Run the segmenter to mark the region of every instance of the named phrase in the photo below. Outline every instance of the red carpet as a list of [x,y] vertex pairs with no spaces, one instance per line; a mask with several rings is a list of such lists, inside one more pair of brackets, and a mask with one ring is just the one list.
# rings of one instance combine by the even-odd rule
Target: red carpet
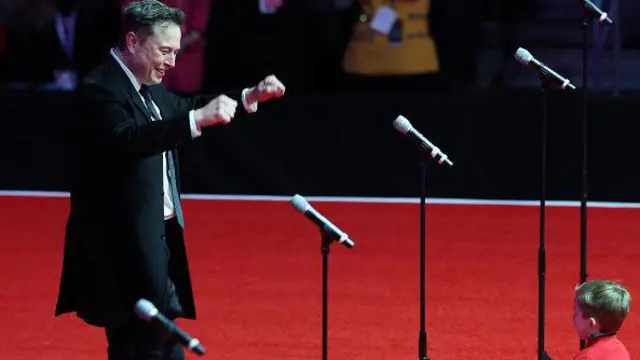
[[[321,354],[321,264],[320,241],[315,226],[285,202],[213,201],[186,200],[188,248],[196,290],[199,320],[180,322],[183,327],[203,341],[212,359],[319,359]],[[485,359],[535,359],[537,332],[537,287],[538,207],[532,207],[428,205],[427,321],[429,358],[436,360]],[[329,358],[333,360],[416,360],[419,323],[419,270],[418,205],[315,203],[315,207],[351,235],[357,246],[352,251],[337,245],[331,249],[329,274]],[[53,318],[60,268],[67,199],[0,197],[2,237],[0,244],[0,272],[2,276],[0,310],[4,317],[0,337],[0,359],[16,360],[105,359],[103,333],[98,329],[88,327],[73,317]],[[572,326],[572,291],[579,278],[579,208],[548,208],[548,250],[546,347],[554,359],[571,359],[579,344]],[[589,277],[622,280],[636,298],[640,298],[640,274],[637,263],[640,258],[640,210],[591,209],[589,213]],[[640,358],[640,316],[633,310],[620,335],[635,358]]]

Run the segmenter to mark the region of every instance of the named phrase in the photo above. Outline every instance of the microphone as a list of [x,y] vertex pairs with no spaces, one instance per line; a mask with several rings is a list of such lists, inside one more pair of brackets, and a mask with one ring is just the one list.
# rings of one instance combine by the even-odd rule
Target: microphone
[[135,306],[135,312],[142,320],[159,325],[169,332],[175,339],[186,347],[191,351],[199,355],[203,355],[206,353],[206,349],[201,345],[198,339],[192,337],[183,331],[172,321],[159,312],[159,310],[149,301],[145,299],[139,299]]
[[[440,164],[445,163],[450,166],[453,166],[453,162],[449,160],[448,156],[441,151],[438,147],[433,144],[414,128],[408,120],[404,116],[400,115],[396,119],[393,123],[394,128],[401,133],[411,138],[416,141],[418,146],[423,149],[430,152],[431,156]],[[438,156],[441,158],[438,161]]]
[[570,89],[575,90],[576,88],[569,80],[565,78],[558,74],[543,63],[539,61],[532,56],[530,52],[523,48],[518,48],[514,56],[516,60],[527,67],[531,67],[535,70],[539,72],[543,77],[548,78],[559,84],[561,89],[569,88]]
[[613,23],[612,19],[608,15],[606,12],[604,12],[589,0],[580,0],[580,4],[588,15],[595,18],[599,23],[604,23],[608,25],[612,25]]
[[306,199],[304,199],[301,195],[296,194],[292,198],[290,202],[295,209],[305,215],[310,220],[322,229],[336,238],[339,243],[350,249],[354,247],[355,243],[349,238],[349,236],[338,228],[313,208]]

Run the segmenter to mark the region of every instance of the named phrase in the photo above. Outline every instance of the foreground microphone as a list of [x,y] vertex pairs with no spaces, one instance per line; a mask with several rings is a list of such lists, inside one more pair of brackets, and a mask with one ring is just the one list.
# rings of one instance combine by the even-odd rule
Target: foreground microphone
[[[447,155],[445,154],[437,147],[428,140],[411,125],[411,124],[404,116],[400,115],[396,119],[393,123],[394,128],[401,133],[411,138],[417,142],[418,146],[430,152],[432,157],[440,164],[444,162],[450,166],[454,165],[449,159]],[[438,161],[438,156],[441,158]]]
[[604,23],[608,25],[614,24],[613,22],[606,12],[604,12],[598,8],[595,4],[588,0],[580,0],[580,2],[585,11],[589,16],[593,17],[600,23]]
[[347,234],[343,232],[313,208],[306,199],[296,193],[291,200],[291,203],[294,208],[305,215],[310,220],[336,238],[338,242],[350,249],[354,247],[354,242],[349,238]]
[[186,347],[191,351],[199,355],[203,355],[206,353],[206,349],[200,344],[199,340],[192,337],[183,331],[173,322],[160,313],[156,307],[149,301],[145,299],[140,299],[136,304],[135,309],[135,313],[142,319],[148,322],[158,324],[168,331],[175,339]]
[[567,79],[558,74],[543,63],[539,61],[532,56],[530,52],[520,47],[516,52],[514,56],[516,60],[527,67],[531,67],[535,70],[539,72],[543,77],[550,79],[555,82],[559,84],[561,89],[569,88],[573,90],[577,88]]

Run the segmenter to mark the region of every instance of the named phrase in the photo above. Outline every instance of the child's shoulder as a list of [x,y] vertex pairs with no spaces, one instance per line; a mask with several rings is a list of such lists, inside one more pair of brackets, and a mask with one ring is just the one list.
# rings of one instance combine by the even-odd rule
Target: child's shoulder
[[600,339],[586,348],[580,351],[573,360],[630,360],[630,355],[626,347],[621,340],[614,336],[612,337]]

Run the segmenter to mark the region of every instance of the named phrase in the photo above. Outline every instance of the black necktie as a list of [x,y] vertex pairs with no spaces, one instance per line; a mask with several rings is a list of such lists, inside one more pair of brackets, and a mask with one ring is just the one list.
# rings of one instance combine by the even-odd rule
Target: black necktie
[[[167,165],[167,173],[172,200],[177,219],[180,225],[184,228],[184,222],[181,208],[180,199],[177,188],[175,165],[171,149],[165,152]],[[155,108],[147,86],[143,85],[140,90],[140,93],[143,97],[145,101],[148,114],[154,121],[162,119]]]

